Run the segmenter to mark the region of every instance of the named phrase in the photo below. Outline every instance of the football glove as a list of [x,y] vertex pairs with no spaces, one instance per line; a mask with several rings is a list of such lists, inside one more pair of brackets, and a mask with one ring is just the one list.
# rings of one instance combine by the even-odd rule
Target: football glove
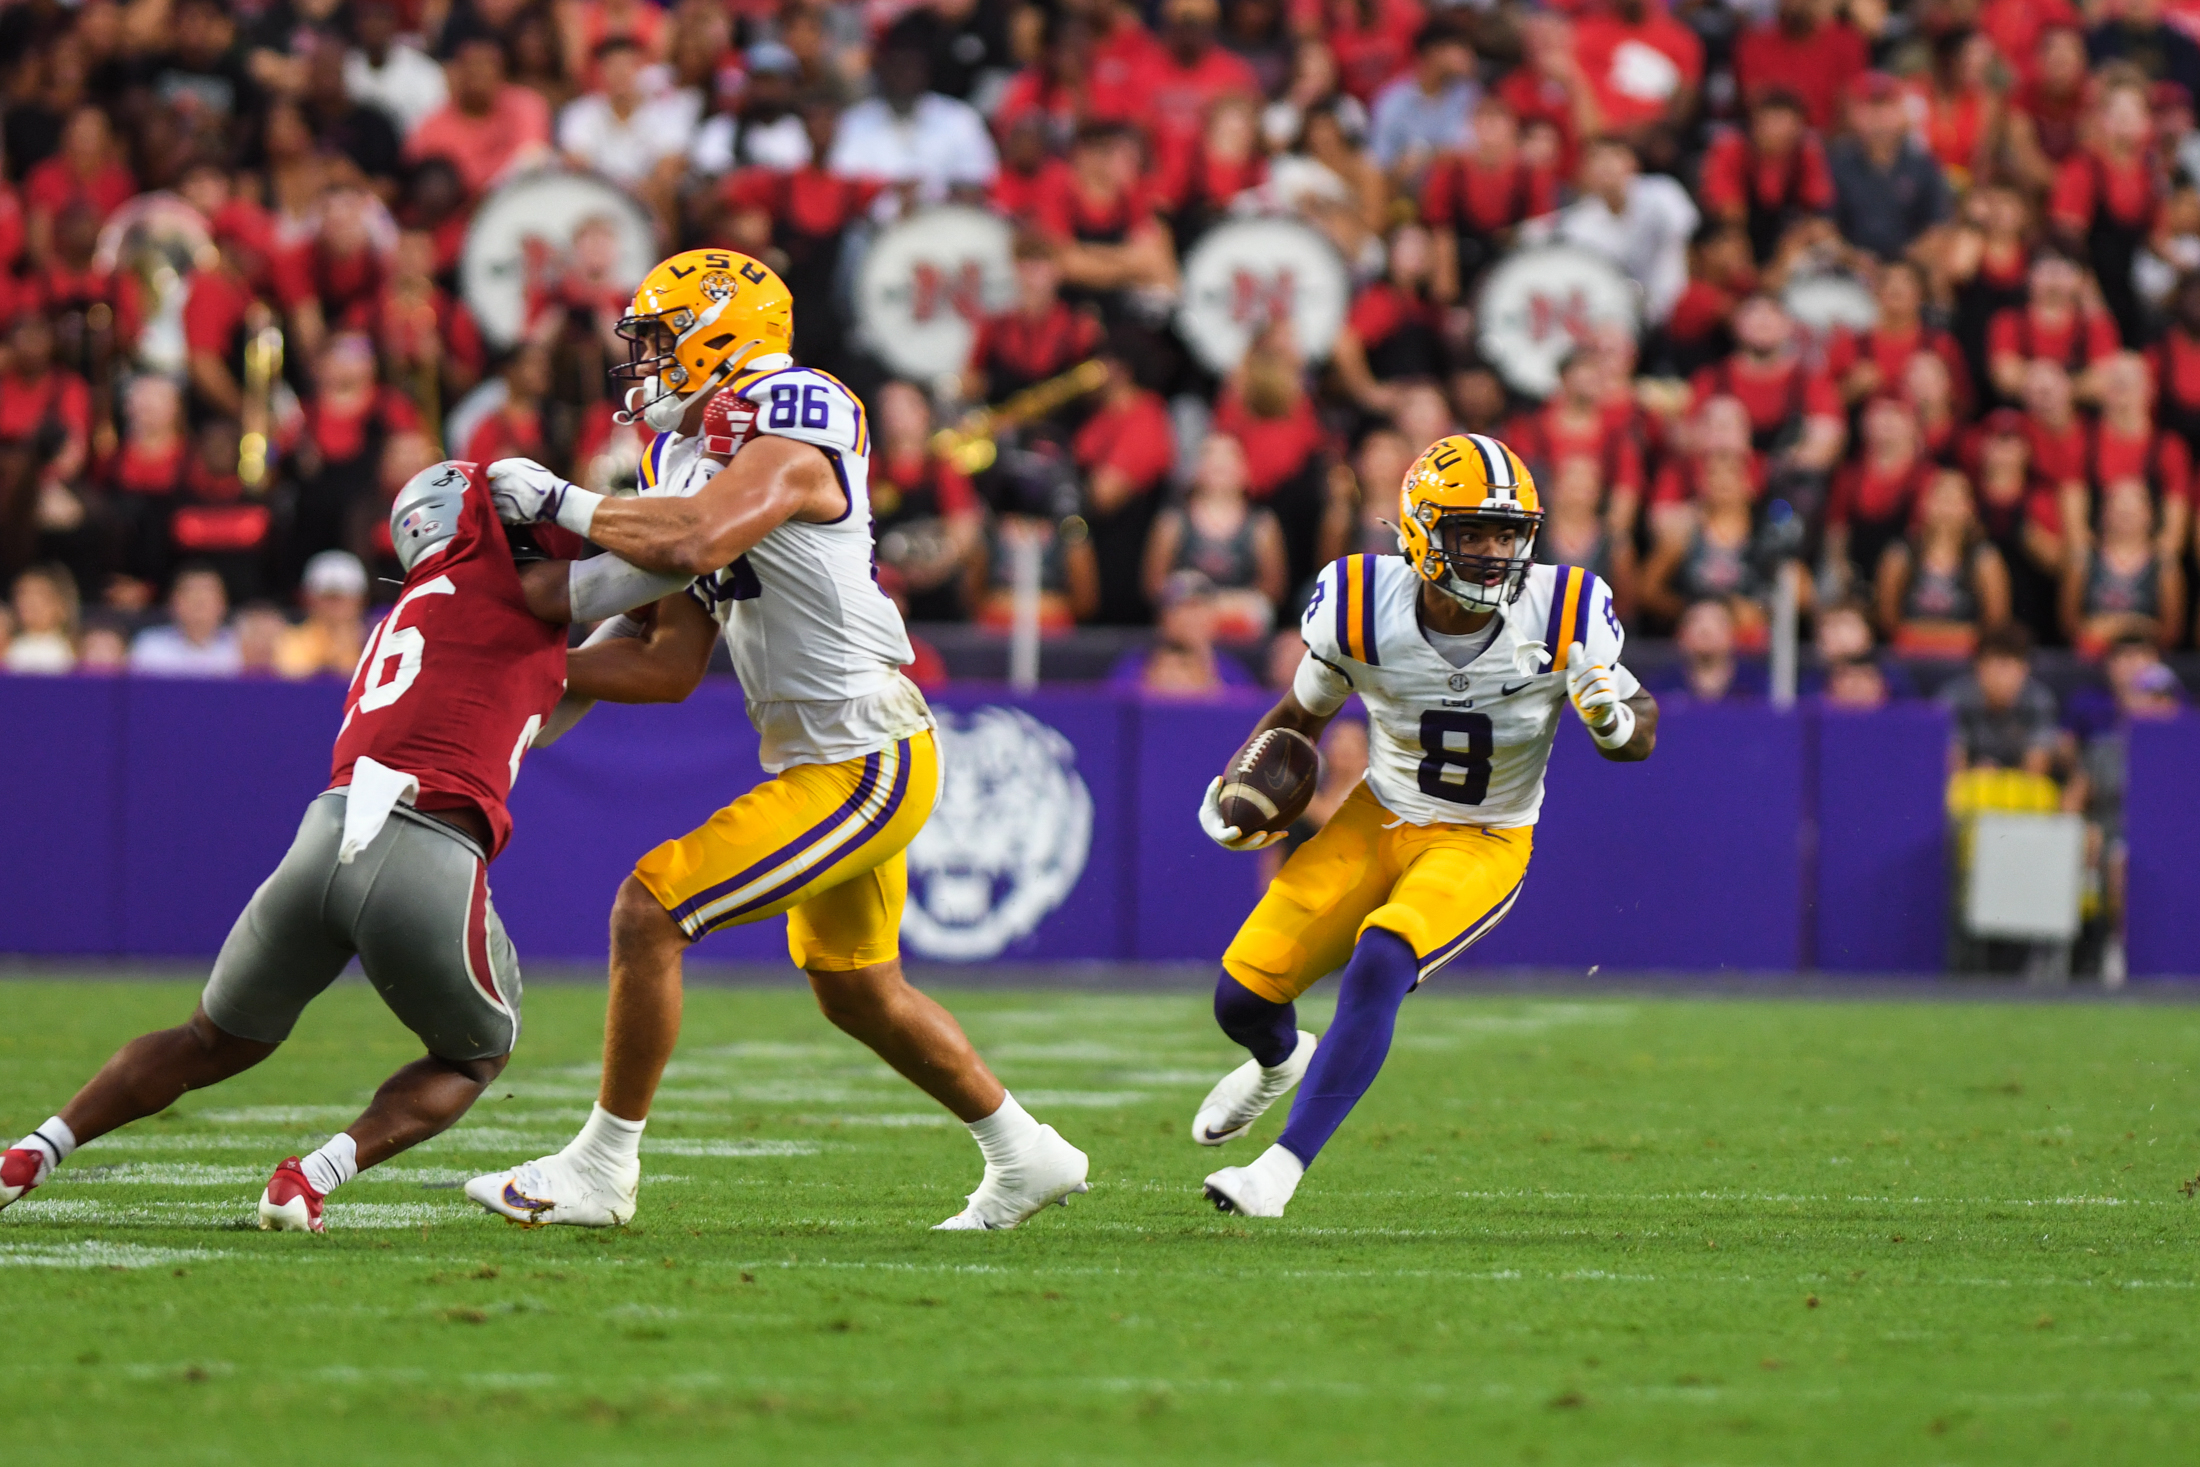
[[1257,850],[1284,839],[1284,832],[1255,832],[1242,835],[1237,826],[1226,824],[1219,808],[1219,796],[1224,780],[1218,776],[1212,780],[1204,795],[1199,813],[1200,826],[1210,839],[1227,849],[1235,851]]
[[1568,693],[1577,713],[1599,746],[1606,749],[1619,749],[1632,739],[1636,724],[1634,710],[1618,696],[1616,681],[1608,668],[1590,661],[1583,644],[1577,641],[1571,645],[1568,655]]
[[491,462],[488,469],[493,502],[503,523],[524,524],[551,521],[585,538],[595,509],[603,497],[573,484],[531,459],[514,457]]

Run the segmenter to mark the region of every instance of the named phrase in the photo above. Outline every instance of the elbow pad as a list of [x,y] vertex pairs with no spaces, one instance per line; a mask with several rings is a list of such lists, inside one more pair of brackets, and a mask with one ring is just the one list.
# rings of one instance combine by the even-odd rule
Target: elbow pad
[[608,554],[571,562],[569,570],[569,599],[571,620],[578,622],[594,621],[652,603],[685,587],[694,578],[682,572],[651,572],[635,567],[617,556]]

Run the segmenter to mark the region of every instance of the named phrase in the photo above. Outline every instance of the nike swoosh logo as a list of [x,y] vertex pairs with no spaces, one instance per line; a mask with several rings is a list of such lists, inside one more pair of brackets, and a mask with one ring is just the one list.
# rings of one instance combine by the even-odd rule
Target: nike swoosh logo
[[1510,696],[1530,685],[1533,679],[1501,688],[1500,696]]

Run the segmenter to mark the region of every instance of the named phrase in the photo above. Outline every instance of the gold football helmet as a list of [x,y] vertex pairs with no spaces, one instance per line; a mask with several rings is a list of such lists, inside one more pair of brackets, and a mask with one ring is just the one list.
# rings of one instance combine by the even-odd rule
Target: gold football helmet
[[[1484,434],[1450,435],[1429,445],[1406,473],[1401,489],[1400,549],[1424,579],[1473,611],[1494,611],[1518,598],[1533,560],[1533,543],[1544,516],[1533,478],[1521,459],[1502,443]],[[1515,531],[1514,554],[1508,557],[1468,553],[1460,542],[1469,526],[1484,528],[1499,523]]]
[[640,421],[658,432],[675,431],[692,404],[750,364],[774,365],[765,358],[786,358],[792,350],[792,296],[782,279],[760,261],[731,250],[699,249],[676,254],[653,267],[637,290],[628,315],[618,323],[618,334],[629,342],[630,360],[612,369],[612,377],[636,383],[626,391],[624,421]]

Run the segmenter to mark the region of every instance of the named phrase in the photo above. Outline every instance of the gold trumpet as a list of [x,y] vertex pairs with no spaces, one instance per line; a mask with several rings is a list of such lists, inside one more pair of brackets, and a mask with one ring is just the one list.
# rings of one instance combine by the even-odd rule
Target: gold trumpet
[[273,421],[273,393],[282,371],[285,345],[283,334],[270,309],[256,302],[247,315],[249,334],[243,353],[244,379],[238,473],[246,493],[261,494],[266,488]]
[[1101,388],[1108,380],[1108,367],[1097,358],[1087,360],[1063,373],[1019,391],[997,407],[979,407],[965,414],[955,425],[937,430],[929,441],[933,453],[967,476],[977,474],[992,466],[998,456],[996,438],[1001,431],[1046,417],[1066,404]]

